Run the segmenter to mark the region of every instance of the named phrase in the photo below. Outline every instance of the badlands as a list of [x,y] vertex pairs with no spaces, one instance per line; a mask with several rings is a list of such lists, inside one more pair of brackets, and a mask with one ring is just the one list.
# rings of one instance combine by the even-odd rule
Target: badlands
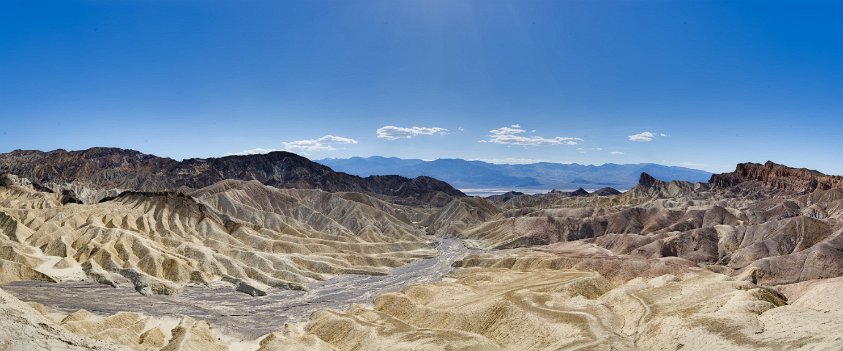
[[622,193],[609,189],[528,195],[513,193],[485,198],[468,197],[446,183],[427,177],[372,176],[364,178],[348,175],[287,152],[178,161],[121,149],[97,148],[81,151],[14,151],[0,156],[0,350],[553,350],[843,350],[843,178],[771,163],[739,163],[734,172],[715,175],[706,183],[664,182],[642,173],[637,186]]

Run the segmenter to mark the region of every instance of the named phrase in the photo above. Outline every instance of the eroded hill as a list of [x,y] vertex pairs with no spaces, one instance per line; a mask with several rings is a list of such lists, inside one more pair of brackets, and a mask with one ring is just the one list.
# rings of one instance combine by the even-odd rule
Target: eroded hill
[[3,282],[26,279],[40,279],[58,281],[90,277],[112,286],[123,280],[129,280],[143,294],[173,294],[185,284],[208,284],[215,281],[229,282],[237,289],[255,295],[264,294],[269,287],[293,289],[303,289],[307,283],[338,274],[385,274],[389,269],[435,253],[435,246],[411,221],[412,211],[362,194],[350,195],[303,189],[278,189],[258,183],[230,180],[197,190],[191,195],[169,192],[150,193],[126,192],[95,204],[61,204],[58,194],[39,192],[31,187],[12,185],[0,187],[0,261],[4,268],[0,277]]
[[[293,309],[302,317],[260,336],[232,335],[217,314],[205,320],[158,313],[167,308],[115,312],[115,300],[107,312],[72,311],[25,302],[0,291],[0,311],[6,315],[4,330],[19,330],[39,337],[24,339],[0,332],[0,346],[23,348],[48,347],[153,350],[225,349],[268,350],[436,350],[445,348],[475,350],[642,349],[807,350],[843,348],[843,302],[837,292],[843,287],[843,193],[839,177],[767,163],[738,165],[735,172],[712,176],[710,183],[664,182],[642,173],[638,185],[621,195],[607,188],[592,194],[583,191],[528,195],[514,193],[487,198],[451,197],[443,207],[432,207],[411,196],[404,201],[375,192],[304,189],[281,187],[259,180],[221,179],[201,188],[182,184],[177,191],[150,191],[135,183],[130,191],[112,193],[93,204],[83,192],[54,191],[55,184],[13,175],[0,177],[0,278],[5,282],[24,280],[82,280],[120,287],[131,286],[143,294],[179,294],[182,289],[232,289],[257,296],[221,301],[225,309],[248,311],[255,304],[269,304],[277,314]],[[312,287],[314,291],[297,295],[259,296]],[[38,286],[38,296],[49,296],[49,285]],[[233,323],[249,323],[249,314],[242,314]],[[194,299],[197,310],[209,300]],[[58,189],[81,189],[69,182]],[[106,296],[120,300],[118,288]],[[104,182],[120,183],[122,175]],[[165,302],[187,303],[182,298]]]

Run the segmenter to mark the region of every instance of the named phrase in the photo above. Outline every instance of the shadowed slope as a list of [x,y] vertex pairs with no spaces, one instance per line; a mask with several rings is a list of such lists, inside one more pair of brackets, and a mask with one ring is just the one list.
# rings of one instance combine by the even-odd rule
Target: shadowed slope
[[[462,201],[463,214],[478,213],[473,216],[462,216],[457,223],[464,223],[459,230],[448,229],[474,246],[497,249],[528,247],[583,240],[618,253],[650,258],[667,257],[680,257],[715,270],[765,285],[772,286],[843,275],[843,187],[834,187],[838,178],[769,163],[765,165],[738,165],[738,171],[712,179],[742,179],[731,185],[660,181],[645,173],[641,175],[639,184],[623,194],[597,197],[580,197],[560,194],[522,195],[492,203],[499,211],[490,211],[485,207]],[[814,190],[808,194],[800,194],[807,186]]]

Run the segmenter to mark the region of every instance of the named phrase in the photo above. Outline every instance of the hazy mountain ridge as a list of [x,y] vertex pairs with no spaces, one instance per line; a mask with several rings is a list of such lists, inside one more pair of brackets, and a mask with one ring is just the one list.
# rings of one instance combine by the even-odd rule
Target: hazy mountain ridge
[[530,164],[496,164],[480,161],[471,161],[460,159],[439,159],[430,161],[373,156],[365,158],[361,157],[354,157],[346,159],[324,159],[315,161],[339,171],[362,176],[391,173],[409,177],[425,175],[440,179],[458,188],[464,189],[492,187],[515,188],[557,188],[564,189],[612,187],[624,189],[635,186],[641,173],[645,172],[663,180],[684,180],[694,182],[706,182],[712,174],[705,171],[675,166],[667,166],[649,163],[639,164],[617,164],[591,165],[551,163],[545,162]]

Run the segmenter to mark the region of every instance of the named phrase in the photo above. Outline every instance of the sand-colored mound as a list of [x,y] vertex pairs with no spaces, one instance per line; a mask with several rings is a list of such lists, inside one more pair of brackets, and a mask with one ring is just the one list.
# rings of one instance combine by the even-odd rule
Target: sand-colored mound
[[125,350],[125,348],[105,343],[75,334],[63,328],[25,303],[0,289],[0,349],[5,350],[88,350],[92,349],[105,350]]
[[[178,193],[149,193],[127,192],[92,205],[50,203],[50,206],[15,206],[0,209],[0,282],[30,279],[62,281],[89,278],[111,285],[130,282],[143,294],[172,294],[188,283],[206,284],[213,281],[224,281],[249,294],[262,296],[269,287],[303,289],[307,283],[343,273],[383,274],[390,269],[436,253],[435,244],[424,238],[423,231],[414,225],[407,214],[412,209],[391,204],[360,194],[350,201],[347,195],[314,190],[275,189],[256,182],[228,181],[194,192],[195,197]],[[32,189],[14,185],[0,187],[0,199],[12,198],[19,201],[41,194]],[[62,195],[45,193],[55,200]]]
[[[11,349],[40,348],[79,349],[83,348],[149,350],[439,350],[633,350],[707,350],[713,347],[722,350],[831,350],[843,347],[843,303],[836,293],[843,285],[839,278],[800,283],[782,289],[791,299],[788,304],[785,296],[745,281],[737,281],[721,274],[695,269],[672,269],[676,273],[637,278],[621,282],[608,280],[597,272],[564,268],[548,269],[535,263],[543,254],[524,251],[498,257],[501,263],[483,267],[461,268],[451,273],[446,281],[406,287],[398,293],[390,293],[377,297],[371,307],[355,305],[344,311],[323,310],[313,314],[307,323],[287,324],[280,330],[252,340],[240,340],[220,333],[204,322],[188,318],[176,319],[145,316],[137,313],[120,313],[102,317],[82,310],[68,314],[57,313],[38,305],[30,306],[0,291],[0,312],[14,317],[0,319],[1,331],[14,330],[24,333],[0,333],[0,345],[11,345]],[[513,259],[524,264],[504,263]],[[651,260],[653,267],[661,264]]]
[[481,198],[473,197],[475,198],[460,198],[453,200],[434,215],[429,220],[426,224],[428,233],[443,236],[448,236],[459,235],[463,230],[493,219],[502,212],[495,204],[488,200]]
[[[724,350],[781,350],[835,349],[843,346],[843,307],[826,303],[818,310],[813,296],[807,293],[790,305],[776,292],[710,272],[691,272],[679,276],[665,275],[649,279],[637,278],[621,284],[613,284],[597,273],[575,270],[467,268],[453,272],[451,281],[404,288],[401,293],[387,294],[376,299],[373,307],[356,306],[342,312],[326,311],[315,314],[302,330],[275,337],[290,340],[302,340],[313,335],[320,338],[313,349],[326,349],[321,341],[341,350],[431,350],[447,348],[464,350],[614,350],[635,349],[658,350],[706,350],[714,348]],[[811,292],[821,296],[829,286],[819,286]],[[812,330],[805,322],[819,328]]]
[[535,210],[525,213],[505,212],[513,216],[499,216],[495,219],[481,224],[460,233],[463,238],[483,241],[489,248],[508,248],[550,244],[559,242],[589,239],[609,234],[654,234],[705,228],[710,228],[716,225],[728,224],[735,225],[741,224],[745,219],[738,211],[717,206],[696,206],[688,209],[672,209],[633,207],[589,208],[566,208]]
[[[398,241],[405,240],[416,241],[420,231],[412,225],[406,213],[398,211],[404,207],[390,204],[358,193],[356,199],[349,199],[351,195],[343,194],[338,195],[316,190],[284,189],[271,188],[256,182],[224,181],[210,187],[198,190],[190,195],[221,213],[243,222],[270,229],[279,229],[295,225],[316,232],[337,236],[344,234],[350,237],[361,237],[372,239],[385,233],[390,238],[380,237],[378,241]],[[364,203],[360,198],[365,198],[369,201]]]
[[582,241],[560,243],[534,249],[519,249],[470,255],[454,263],[454,267],[471,268],[502,268],[526,271],[535,270],[566,270],[595,271],[605,278],[614,283],[622,283],[635,278],[652,278],[668,274],[679,275],[691,272],[701,272],[705,270],[689,260],[675,257],[657,258],[648,258],[632,255],[617,255],[610,251],[593,244],[586,243]]
[[[197,350],[222,351],[233,349],[257,349],[259,340],[238,340],[213,330],[207,322],[199,321],[186,317],[178,319],[147,316],[139,313],[125,312],[104,316],[81,310],[68,314],[53,311],[41,305],[21,303],[12,297],[10,300],[0,299],[0,308],[7,310],[13,309],[28,318],[20,321],[23,328],[34,326],[44,328],[60,336],[65,344],[52,343],[51,349],[90,349],[152,351],[156,350],[181,351]],[[0,334],[0,345],[4,342],[8,342],[14,350],[26,348],[17,348],[17,342],[23,342],[30,338],[42,344],[53,341],[49,336],[35,334],[24,337]],[[6,293],[0,291],[0,296],[7,297]]]

